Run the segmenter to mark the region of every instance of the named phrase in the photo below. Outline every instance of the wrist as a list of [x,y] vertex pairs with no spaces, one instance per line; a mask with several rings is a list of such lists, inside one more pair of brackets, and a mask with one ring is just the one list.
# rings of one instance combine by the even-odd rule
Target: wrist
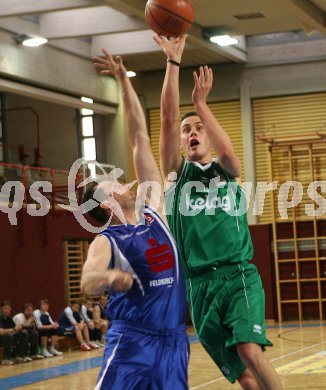
[[175,59],[174,59],[168,57],[166,61],[166,62],[176,66],[179,67],[180,67],[181,63],[179,59],[179,61]]
[[196,111],[198,111],[202,109],[204,109],[208,106],[206,100],[201,101],[193,102],[193,104],[196,109]]

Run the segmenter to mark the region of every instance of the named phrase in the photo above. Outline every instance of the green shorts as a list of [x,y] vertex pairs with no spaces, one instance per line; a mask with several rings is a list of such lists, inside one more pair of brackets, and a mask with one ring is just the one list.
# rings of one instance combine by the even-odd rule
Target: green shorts
[[233,384],[239,377],[245,368],[237,353],[236,344],[241,343],[256,343],[263,347],[273,345],[265,336],[265,297],[259,273],[253,264],[244,263],[235,265],[224,266],[204,275],[187,280],[187,298],[194,328],[202,345],[228,380]]

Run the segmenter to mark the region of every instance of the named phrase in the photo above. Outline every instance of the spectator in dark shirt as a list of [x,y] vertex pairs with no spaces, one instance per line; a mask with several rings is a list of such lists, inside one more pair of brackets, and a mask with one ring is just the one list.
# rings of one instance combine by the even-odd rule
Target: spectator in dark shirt
[[14,363],[12,353],[12,347],[16,346],[15,355],[16,356],[15,360],[17,363],[21,363],[31,361],[31,359],[27,357],[28,343],[28,338],[27,334],[22,332],[22,325],[16,325],[11,316],[10,317],[12,306],[10,301],[3,301],[1,304],[0,327],[0,346],[3,346],[4,352],[4,358],[2,361],[2,365],[11,365]]
[[19,166],[16,171],[16,174],[19,179],[29,188],[32,183],[33,183],[33,180],[30,168],[29,159],[29,155],[27,154],[23,154],[20,159],[19,165],[18,163],[17,165]]
[[[40,302],[40,309],[33,312],[34,319],[37,330],[41,338],[41,354],[47,358],[55,356],[61,356],[62,352],[57,351],[55,347],[57,342],[58,334],[58,329],[59,325],[57,321],[53,321],[48,311],[49,309],[49,301],[46,299],[42,299]],[[50,337],[50,347],[48,351],[47,344]]]
[[105,342],[105,335],[108,328],[110,324],[106,313],[106,308],[108,301],[108,295],[104,294],[102,294],[99,299],[98,303],[94,303],[93,315],[93,319],[97,327],[101,329],[102,336],[100,341],[104,344]]
[[75,333],[75,335],[80,344],[81,350],[86,351],[99,348],[98,345],[90,341],[88,328],[80,313],[80,302],[73,302],[70,306],[66,307],[59,317],[59,331],[60,335],[64,335],[68,333]]
[[[39,169],[40,170],[34,169],[31,170],[34,181],[50,181],[51,183],[51,175],[49,170]],[[43,157],[44,156],[38,155],[35,160],[35,164],[33,164],[32,168],[44,168],[43,161]]]

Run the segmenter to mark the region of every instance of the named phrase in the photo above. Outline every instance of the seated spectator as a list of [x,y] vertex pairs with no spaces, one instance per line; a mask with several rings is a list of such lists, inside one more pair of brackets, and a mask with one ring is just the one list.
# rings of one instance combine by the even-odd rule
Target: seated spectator
[[77,339],[80,345],[82,351],[87,351],[99,348],[98,345],[90,341],[88,328],[79,311],[80,310],[80,306],[79,302],[73,302],[71,306],[66,307],[60,315],[59,320],[59,331],[60,335],[64,335],[68,333],[74,332]]
[[107,294],[103,294],[99,297],[99,301],[98,302],[94,304],[94,313],[97,318],[104,320],[108,320],[106,312],[106,308],[108,301],[108,296]]
[[[51,182],[51,176],[50,171],[46,170],[38,170],[35,169],[31,170],[34,181],[47,181]],[[43,157],[40,155],[36,157],[35,164],[34,163],[32,167],[39,168],[44,168],[43,161]]]
[[15,346],[15,355],[16,357],[15,362],[20,363],[31,361],[31,359],[26,356],[28,347],[28,338],[27,334],[21,332],[23,326],[19,325],[16,325],[11,316],[10,317],[12,306],[10,301],[4,301],[1,303],[0,326],[0,346],[3,346],[4,352],[4,358],[2,361],[2,365],[10,365],[14,364],[12,353],[12,347]]
[[102,294],[99,298],[99,302],[94,304],[93,315],[93,319],[95,323],[101,330],[101,343],[105,345],[105,338],[106,332],[110,324],[106,312],[106,308],[108,301],[108,295],[106,294]]
[[[58,330],[59,326],[58,322],[54,322],[51,317],[48,311],[49,309],[49,303],[47,299],[42,299],[40,302],[40,309],[33,312],[34,319],[37,330],[41,339],[41,354],[47,358],[55,356],[61,356],[62,352],[57,351],[55,347],[57,342],[58,336]],[[50,337],[50,346],[49,351],[47,348],[48,340]]]
[[23,312],[15,315],[13,319],[17,327],[18,326],[22,326],[21,332],[26,333],[28,337],[28,341],[30,345],[28,357],[29,355],[32,360],[39,359],[43,359],[45,356],[38,354],[39,348],[39,337],[38,333],[35,329],[33,314],[33,305],[30,303],[25,303],[23,307]]
[[104,347],[105,343],[105,337],[108,326],[108,321],[100,319],[94,319],[93,313],[94,311],[94,305],[92,299],[86,299],[83,304],[81,309],[81,313],[83,318],[88,326],[89,330],[90,336],[91,341],[95,341],[95,343],[101,347]]
[[[17,177],[26,185],[28,189],[30,186],[33,182],[31,171],[29,168],[29,155],[27,154],[23,154],[20,159],[19,168],[17,168],[16,173]],[[24,169],[26,166],[25,172],[24,174]],[[26,178],[26,181],[23,180]]]

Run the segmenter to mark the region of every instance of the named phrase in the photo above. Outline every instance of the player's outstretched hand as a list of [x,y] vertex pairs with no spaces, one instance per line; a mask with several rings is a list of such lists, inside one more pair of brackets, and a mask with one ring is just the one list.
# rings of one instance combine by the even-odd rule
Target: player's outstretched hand
[[171,37],[169,38],[156,34],[153,38],[156,43],[160,46],[167,57],[167,59],[170,59],[176,61],[180,63],[182,58],[182,56],[184,49],[186,40],[188,36],[187,34],[182,35],[177,37]]
[[213,73],[212,69],[207,66],[202,66],[199,68],[198,75],[197,72],[193,72],[194,80],[195,84],[194,89],[192,95],[192,101],[195,106],[198,104],[202,103],[206,103],[207,97],[210,92],[212,88],[213,80]]
[[132,275],[128,272],[126,272],[116,269],[112,269],[114,270],[110,270],[108,278],[108,284],[111,289],[117,292],[124,292],[130,290],[132,286],[134,280]]
[[115,77],[119,80],[121,80],[126,77],[126,73],[127,73],[126,69],[124,66],[123,62],[122,57],[118,56],[114,57],[108,52],[104,49],[102,49],[102,51],[104,55],[103,57],[95,57],[94,60],[94,64],[97,68],[101,69],[100,73],[103,74],[113,75]]

